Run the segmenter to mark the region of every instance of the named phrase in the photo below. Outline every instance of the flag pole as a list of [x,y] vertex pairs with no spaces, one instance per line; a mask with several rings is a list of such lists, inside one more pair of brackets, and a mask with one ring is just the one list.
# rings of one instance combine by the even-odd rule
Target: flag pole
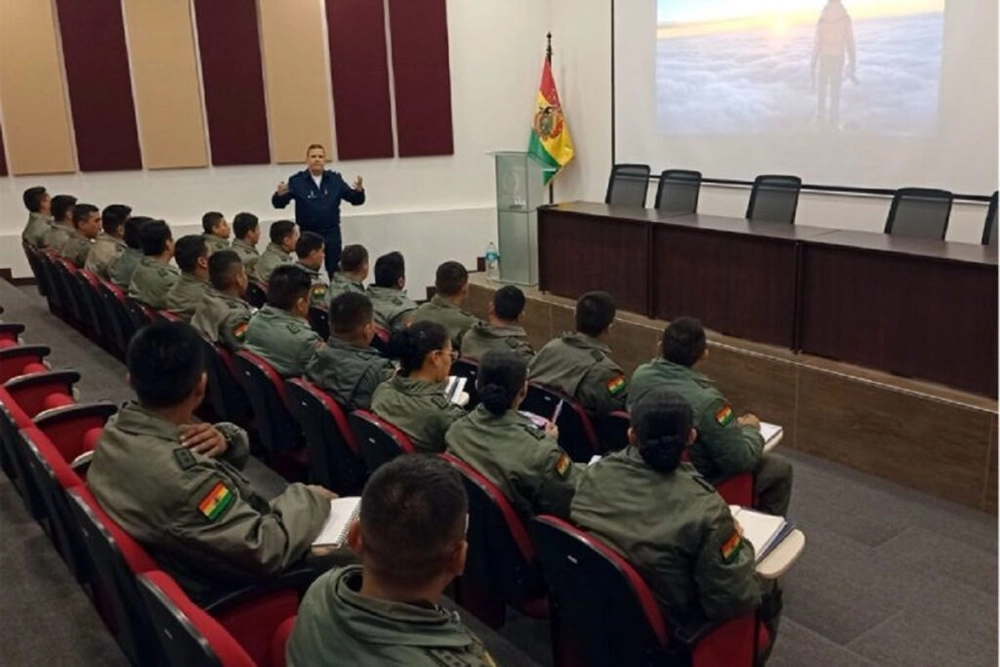
[[[546,62],[551,68],[552,54],[552,33],[548,32],[546,36],[547,40],[546,55]],[[550,205],[554,203],[554,184],[550,181],[548,189],[548,196]]]

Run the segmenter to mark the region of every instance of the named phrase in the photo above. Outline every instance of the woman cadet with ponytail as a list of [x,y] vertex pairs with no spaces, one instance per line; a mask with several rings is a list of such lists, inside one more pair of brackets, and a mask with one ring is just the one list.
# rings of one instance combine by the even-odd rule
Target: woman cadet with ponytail
[[524,519],[543,513],[568,518],[570,505],[580,470],[558,446],[556,428],[550,424],[543,430],[517,411],[526,394],[527,363],[511,351],[488,351],[480,360],[476,386],[480,403],[474,411],[452,425],[446,436],[448,453],[460,459],[486,477],[501,490]]
[[[743,539],[726,503],[689,463],[682,461],[683,451],[696,440],[691,407],[677,394],[665,389],[654,389],[638,400],[631,409],[630,446],[609,456],[584,471],[572,503],[571,521],[613,546],[627,558],[648,583],[664,612],[674,624],[717,621],[742,615],[762,604],[762,587],[755,574],[755,560],[752,546]],[[780,591],[769,586],[760,620],[772,625],[772,646],[780,608]]]

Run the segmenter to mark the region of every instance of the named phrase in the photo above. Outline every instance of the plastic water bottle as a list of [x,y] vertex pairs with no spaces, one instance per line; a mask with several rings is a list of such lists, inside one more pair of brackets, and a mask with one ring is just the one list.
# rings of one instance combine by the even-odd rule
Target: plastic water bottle
[[500,277],[499,268],[499,263],[500,255],[495,243],[491,241],[488,245],[484,257],[486,266],[487,278],[491,281],[498,281]]

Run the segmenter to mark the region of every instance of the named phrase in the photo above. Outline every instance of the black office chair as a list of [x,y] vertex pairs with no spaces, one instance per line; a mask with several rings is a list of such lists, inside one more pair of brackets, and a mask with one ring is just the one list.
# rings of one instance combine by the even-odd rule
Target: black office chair
[[982,241],[983,245],[997,245],[997,223],[998,193],[996,190],[991,197],[985,223]]
[[794,224],[798,201],[802,183],[801,178],[789,175],[761,175],[756,177],[751,193],[745,218],[750,220],[776,222],[786,222],[790,224]]
[[655,201],[655,209],[673,213],[696,213],[702,178],[701,172],[688,170],[672,169],[662,171],[659,179]]
[[606,194],[605,203],[611,205],[645,207],[651,169],[648,165],[636,164],[618,164],[613,167],[610,175]]
[[895,192],[885,226],[884,233],[898,236],[944,240],[948,225],[953,199],[952,193],[942,190],[918,188],[902,188]]

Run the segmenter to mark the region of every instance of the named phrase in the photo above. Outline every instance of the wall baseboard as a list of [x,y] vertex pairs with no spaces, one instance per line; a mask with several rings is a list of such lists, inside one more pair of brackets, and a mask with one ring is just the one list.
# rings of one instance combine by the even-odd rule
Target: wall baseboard
[[32,286],[37,284],[36,279],[32,276],[14,278],[11,268],[0,268],[0,279],[4,280],[9,283],[15,286]]

